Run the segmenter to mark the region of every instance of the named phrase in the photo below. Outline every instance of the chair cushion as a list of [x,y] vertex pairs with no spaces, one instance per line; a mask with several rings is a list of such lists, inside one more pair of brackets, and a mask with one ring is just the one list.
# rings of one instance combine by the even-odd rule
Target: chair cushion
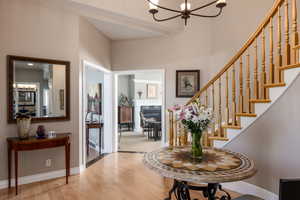
[[231,200],[264,200],[264,199],[251,195],[244,195],[237,198]]

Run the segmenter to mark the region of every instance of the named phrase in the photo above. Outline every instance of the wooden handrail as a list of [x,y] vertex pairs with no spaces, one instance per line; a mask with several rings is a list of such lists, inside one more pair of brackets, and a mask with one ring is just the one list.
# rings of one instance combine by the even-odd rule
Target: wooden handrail
[[265,18],[256,31],[252,34],[250,38],[244,45],[237,53],[222,70],[207,83],[200,91],[196,93],[194,97],[190,99],[186,105],[190,104],[192,102],[197,98],[205,91],[215,82],[235,63],[251,45],[256,39],[262,31],[269,23],[271,18],[277,13],[278,9],[282,4],[285,1],[283,0],[278,0],[274,3],[273,7],[266,16]]

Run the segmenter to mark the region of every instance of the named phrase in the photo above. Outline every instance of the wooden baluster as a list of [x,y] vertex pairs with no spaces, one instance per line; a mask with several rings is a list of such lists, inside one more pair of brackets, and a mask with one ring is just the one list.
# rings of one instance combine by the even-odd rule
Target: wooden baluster
[[262,61],[261,78],[261,84],[260,82],[261,89],[260,87],[261,91],[261,99],[268,99],[267,96],[267,91],[265,86],[266,82],[266,46],[265,31],[263,28],[262,33]]
[[275,72],[275,79],[277,83],[282,83],[283,81],[281,76],[281,72],[280,68],[282,65],[282,18],[280,10],[281,9],[279,6],[278,11],[278,26],[277,35],[278,39],[277,54],[277,60]]
[[243,113],[244,111],[244,104],[243,89],[243,62],[242,57],[240,57],[240,61],[239,76],[239,97],[238,99],[239,103],[239,107],[238,111],[239,113]]
[[253,88],[254,92],[253,97],[255,99],[259,99],[260,95],[259,97],[259,87],[258,72],[258,47],[257,40],[256,38],[254,49],[255,47],[255,53],[254,68],[254,75]]
[[179,123],[180,137],[179,136],[180,140],[180,146],[185,146],[186,145],[185,136],[185,129],[184,125],[180,122]]
[[[206,131],[204,138],[205,136],[205,142],[207,143],[205,143],[207,147],[208,147],[212,146],[212,142],[209,138],[210,133],[209,135],[208,131]],[[205,106],[208,107],[209,105],[208,90],[209,89],[205,90]],[[213,128],[213,125],[212,126]]]
[[206,89],[205,94],[205,106],[208,107],[208,91]]
[[[299,43],[299,38],[297,22],[298,18],[297,20],[298,15],[297,10],[297,5],[296,0],[292,0],[292,27],[293,37],[292,35],[293,39],[293,45],[294,47],[298,45]],[[298,53],[297,49],[293,49],[293,63],[296,64],[297,62]]]
[[273,21],[273,17],[271,17],[270,20],[270,45],[269,49],[270,51],[269,55],[270,59],[269,64],[269,84],[273,84],[275,83],[274,64],[274,59],[273,61],[274,53],[274,43],[273,45],[274,40],[273,35],[274,35],[273,30],[274,30]]
[[219,79],[219,99],[218,104],[219,102],[218,113],[218,137],[222,137],[223,135],[222,120],[222,99],[221,95],[222,97],[221,84],[221,76]]
[[226,87],[225,91],[226,95],[225,93],[226,97],[226,102],[225,115],[225,119],[226,125],[229,125],[229,114],[230,116],[229,107],[229,80],[228,69],[226,72]]
[[188,133],[186,128],[183,128],[184,134],[184,145],[188,145]]
[[[209,144],[211,144],[209,138],[209,134],[207,130],[204,134],[205,141],[204,139],[205,142],[204,142],[207,147],[208,147],[212,146]],[[208,91],[207,89],[205,92],[205,106],[208,107],[209,106]]]
[[285,63],[283,64],[288,65],[292,64],[291,63],[291,50],[289,34],[289,5],[288,0],[285,0]]
[[174,144],[174,129],[173,131],[174,126],[173,111],[169,111],[169,148],[173,148]]
[[174,116],[173,118],[174,120],[173,124],[174,122],[174,145],[175,147],[178,146],[178,142],[179,144],[178,139],[178,128],[177,130],[178,124]]
[[248,113],[252,113],[252,105],[254,105],[250,103],[251,95],[251,89],[250,72],[250,56],[249,49],[247,55],[246,72],[246,103],[247,108],[246,112]]
[[[215,94],[214,83],[212,83],[212,105],[213,113],[216,117],[215,113],[216,115],[215,104]],[[215,123],[212,123],[212,131],[211,133],[214,137],[215,135]]]
[[237,125],[236,110],[236,87],[235,72],[235,67],[233,64],[232,75],[232,114],[231,112],[232,116],[232,125],[235,126]]

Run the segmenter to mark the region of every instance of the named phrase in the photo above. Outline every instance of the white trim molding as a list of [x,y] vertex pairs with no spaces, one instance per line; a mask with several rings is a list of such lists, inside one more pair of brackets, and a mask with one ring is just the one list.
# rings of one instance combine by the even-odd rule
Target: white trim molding
[[278,195],[275,194],[269,191],[257,186],[243,181],[238,181],[240,182],[223,183],[222,186],[227,189],[237,192],[241,194],[248,194],[256,196],[262,198],[266,200],[277,200],[279,199]]
[[[64,170],[56,170],[58,171],[54,171],[43,173],[37,174],[29,176],[19,177],[18,180],[18,184],[21,185],[26,184],[43,181],[58,178],[63,177],[66,175],[66,171]],[[74,167],[76,168],[71,168],[70,175],[75,175],[80,174],[80,168],[78,167]],[[1,180],[0,183],[0,189],[3,189],[8,188],[8,180]],[[15,178],[11,179],[12,186],[15,186]]]

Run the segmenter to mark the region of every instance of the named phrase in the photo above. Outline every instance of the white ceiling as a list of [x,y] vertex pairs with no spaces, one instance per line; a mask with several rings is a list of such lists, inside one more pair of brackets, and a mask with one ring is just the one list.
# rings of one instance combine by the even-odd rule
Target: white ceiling
[[101,32],[105,35],[112,40],[117,40],[136,39],[146,38],[150,37],[161,36],[162,34],[157,32],[153,32],[149,30],[145,31],[140,29],[130,27],[126,25],[122,24],[117,24],[106,21],[102,21],[98,19],[88,18],[86,19],[92,24]]
[[[121,14],[116,11],[103,9],[99,7],[95,7],[87,2],[79,0],[67,0],[63,1],[58,1],[66,7],[77,13],[88,20],[92,24],[101,32],[105,35],[112,40],[138,39],[159,36],[167,35],[176,31],[178,31],[178,27],[165,26],[165,23],[157,23],[151,20],[147,20],[141,19],[137,17],[128,16],[124,14]],[[95,0],[96,2],[99,0]],[[91,2],[92,0],[88,1]],[[144,11],[147,12],[147,10]]]

